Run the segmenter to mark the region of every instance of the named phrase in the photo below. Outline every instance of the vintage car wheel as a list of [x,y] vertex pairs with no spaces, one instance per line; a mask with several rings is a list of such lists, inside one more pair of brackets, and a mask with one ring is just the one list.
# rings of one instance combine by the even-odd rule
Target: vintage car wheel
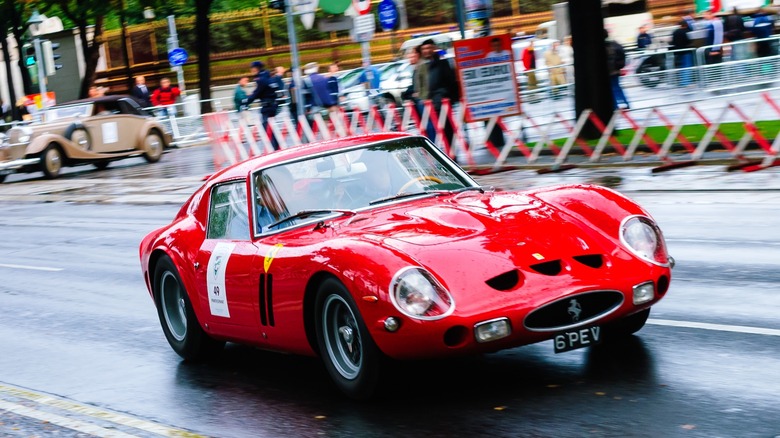
[[104,170],[109,166],[110,162],[111,161],[100,161],[93,163],[93,165],[97,170]]
[[54,144],[50,144],[40,156],[41,169],[45,177],[49,179],[57,178],[63,165],[64,158],[62,152],[58,146]]
[[65,132],[65,137],[75,144],[80,148],[86,151],[91,150],[92,146],[92,141],[91,136],[87,130],[83,125],[75,124],[69,126]]
[[0,183],[3,183],[5,180],[7,175],[3,174],[0,174]]
[[160,135],[156,132],[152,131],[145,137],[143,147],[144,157],[148,162],[153,163],[159,161],[162,155],[163,151],[164,144],[162,139]]
[[649,308],[639,312],[617,321],[605,327],[607,336],[611,338],[618,338],[630,336],[643,328],[650,314],[650,310]]
[[315,318],[315,327],[319,351],[327,370],[339,389],[349,396],[356,399],[367,399],[373,394],[378,383],[382,359],[382,354],[374,343],[363,321],[351,296],[343,284],[335,279],[326,279],[318,289]]
[[176,268],[168,256],[163,256],[159,261],[154,272],[154,295],[160,321],[165,335],[173,350],[187,361],[195,361],[207,359],[217,354],[222,350],[224,343],[213,339],[204,332],[197,319],[187,292]]

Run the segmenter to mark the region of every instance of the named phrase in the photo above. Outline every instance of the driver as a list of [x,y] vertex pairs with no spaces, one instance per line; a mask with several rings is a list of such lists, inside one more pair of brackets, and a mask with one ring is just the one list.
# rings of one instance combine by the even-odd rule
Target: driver
[[[255,184],[256,196],[255,198],[256,204],[255,226],[257,234],[273,230],[267,227],[290,214],[283,197],[291,192],[293,185],[293,176],[287,168],[281,167],[277,167],[260,172],[256,177]],[[288,225],[292,225],[295,221],[291,221]]]

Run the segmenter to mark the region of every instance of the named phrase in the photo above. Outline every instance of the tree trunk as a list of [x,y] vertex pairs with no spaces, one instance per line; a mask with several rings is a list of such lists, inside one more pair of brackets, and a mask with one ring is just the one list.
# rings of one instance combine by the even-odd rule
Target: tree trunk
[[99,49],[103,41],[102,37],[103,17],[98,17],[96,21],[92,38],[90,42],[87,33],[87,22],[78,23],[79,35],[82,47],[82,51],[85,62],[85,72],[82,81],[79,94],[81,98],[86,98],[90,87],[94,82],[97,76],[96,70],[100,54]]
[[[13,84],[12,68],[12,64],[10,61],[10,55],[6,39],[0,38],[0,48],[3,58],[7,62],[4,62],[6,73],[7,81],[12,117],[13,120],[20,120],[19,111],[15,101],[17,101],[14,83]],[[1,121],[5,123],[5,120]]]
[[17,28],[15,25],[13,29],[13,34],[16,40],[19,50],[20,55],[17,63],[19,68],[22,79],[23,90],[25,94],[32,94],[32,83],[31,78],[29,72],[25,63],[25,59],[23,45],[23,32],[18,32]]
[[198,60],[199,85],[201,104],[201,114],[212,112],[210,82],[210,25],[209,12],[213,0],[195,0],[197,13],[196,18],[196,41]]
[[[601,0],[576,0],[568,2],[569,12],[569,17],[578,17],[570,20],[574,58],[575,84],[575,107],[577,118],[586,109],[591,109],[606,126],[613,113],[614,99],[610,83],[605,42],[603,20],[601,12]],[[581,132],[585,138],[598,138],[601,132],[589,121]]]

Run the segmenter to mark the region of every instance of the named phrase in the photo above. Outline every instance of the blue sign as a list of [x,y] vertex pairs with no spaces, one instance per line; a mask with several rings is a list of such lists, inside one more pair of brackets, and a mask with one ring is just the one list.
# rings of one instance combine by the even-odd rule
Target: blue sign
[[168,52],[168,56],[169,62],[172,66],[180,66],[186,63],[188,58],[188,54],[185,49],[181,48],[174,48]]
[[380,24],[383,30],[388,31],[395,29],[398,23],[398,11],[395,2],[392,0],[382,0],[378,6],[378,15]]

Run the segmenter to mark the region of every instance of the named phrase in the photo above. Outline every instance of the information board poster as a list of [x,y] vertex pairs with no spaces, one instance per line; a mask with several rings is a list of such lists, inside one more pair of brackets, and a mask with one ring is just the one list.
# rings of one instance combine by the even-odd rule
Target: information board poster
[[507,34],[454,41],[455,61],[462,92],[462,101],[467,107],[467,121],[486,120],[493,117],[516,115],[520,113],[520,100],[514,68],[514,62],[511,47],[511,37]]

